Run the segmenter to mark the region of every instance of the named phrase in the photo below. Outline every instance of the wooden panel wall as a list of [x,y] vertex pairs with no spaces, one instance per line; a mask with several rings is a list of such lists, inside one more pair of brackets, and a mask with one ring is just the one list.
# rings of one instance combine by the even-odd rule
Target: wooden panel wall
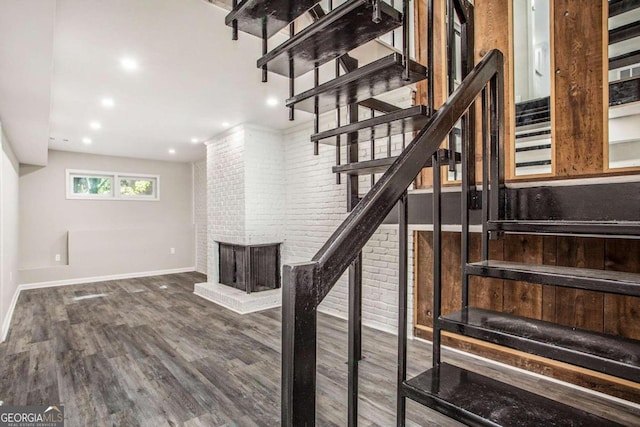
[[606,0],[590,0],[587,8],[581,0],[556,0],[552,2],[552,19],[554,24],[552,56],[555,67],[554,91],[552,115],[552,123],[556,168],[556,175],[563,177],[581,175],[601,174],[604,169],[604,157],[605,141],[608,141],[608,101],[607,90],[608,82],[606,65],[608,36],[606,32],[608,8]]
[[[504,54],[505,80],[505,137],[503,143],[503,148],[505,156],[505,178],[512,178],[515,165],[515,152],[514,148],[515,140],[515,108],[513,90],[514,85],[512,59],[513,55],[513,39],[512,35],[513,11],[513,0],[483,0],[475,2],[474,8],[475,30],[475,61],[476,65],[491,49],[498,49]],[[482,161],[481,140],[481,111],[478,104],[476,116],[478,119],[476,140],[477,144],[476,153],[477,163],[476,172],[480,174]]]
[[[447,72],[446,49],[446,26],[445,22],[446,10],[446,0],[434,0],[434,74],[434,107],[438,108],[447,100]],[[414,2],[415,43],[417,56],[417,61],[422,64],[427,65],[427,2],[418,0]],[[418,176],[416,180],[416,188],[427,188],[431,186],[433,181],[431,168],[425,168]],[[427,81],[417,82],[416,104],[428,105],[428,100]]]
[[[473,278],[470,282],[470,305],[555,322],[572,327],[640,339],[640,298],[618,296],[596,292],[493,279]],[[640,272],[640,240],[630,240],[514,235],[507,235],[504,240],[491,241],[490,254],[491,259],[634,272]],[[450,336],[448,344],[517,366],[635,401],[640,403],[640,384],[635,384],[567,365],[466,338],[453,340]],[[416,278],[416,335],[430,339],[429,329],[432,325],[432,297],[433,293],[432,270],[432,232],[416,232],[417,251]],[[443,276],[442,313],[446,314],[461,308],[460,233],[443,233]],[[471,261],[480,260],[480,233],[471,233]]]

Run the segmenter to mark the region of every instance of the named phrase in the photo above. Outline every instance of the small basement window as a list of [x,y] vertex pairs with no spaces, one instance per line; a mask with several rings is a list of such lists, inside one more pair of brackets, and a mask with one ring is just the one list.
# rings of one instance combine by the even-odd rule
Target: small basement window
[[67,186],[67,199],[108,200],[159,200],[159,176],[125,173],[71,170],[66,170]]

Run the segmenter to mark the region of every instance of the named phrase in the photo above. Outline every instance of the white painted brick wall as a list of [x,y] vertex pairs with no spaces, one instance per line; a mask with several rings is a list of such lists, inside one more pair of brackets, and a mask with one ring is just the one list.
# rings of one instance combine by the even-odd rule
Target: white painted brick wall
[[[319,156],[313,156],[313,145],[309,139],[312,132],[311,124],[306,124],[285,133],[287,175],[287,207],[285,239],[283,250],[283,264],[309,261],[346,217],[346,186],[344,176],[341,184],[337,185],[331,168],[335,163],[335,147],[321,144]],[[380,226],[363,252],[363,323],[376,328],[396,333],[398,320],[398,226]],[[345,318],[348,313],[348,281],[346,273],[321,304],[320,311]],[[409,297],[409,311],[408,316],[411,326],[413,317],[413,235],[409,235],[409,272],[408,277]],[[386,140],[376,142],[377,157],[386,157]],[[398,154],[402,148],[402,137],[394,137],[392,155]],[[360,178],[361,195],[370,188],[370,177]],[[361,145],[360,158],[369,159],[368,142]],[[333,126],[327,122],[327,127]]]
[[207,238],[207,223],[208,219],[207,214],[207,161],[206,158],[193,163],[194,210],[194,220],[196,232],[196,271],[207,275],[208,263],[207,256],[208,252],[207,247],[208,243]]
[[254,127],[245,127],[245,149],[244,153],[245,163],[245,241],[249,244],[256,244],[280,242],[284,239],[285,213],[285,177],[283,133]]
[[244,200],[244,129],[233,129],[222,137],[208,142],[207,147],[208,237],[208,280],[216,282],[219,278],[218,265],[218,241],[233,243],[244,244],[245,229]]

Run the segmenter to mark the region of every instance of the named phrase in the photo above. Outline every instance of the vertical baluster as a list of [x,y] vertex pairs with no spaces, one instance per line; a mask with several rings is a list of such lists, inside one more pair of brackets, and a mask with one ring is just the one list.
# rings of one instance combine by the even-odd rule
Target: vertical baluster
[[[266,55],[268,49],[267,34],[267,27],[266,18],[263,18],[262,25],[262,52],[263,56]],[[262,82],[267,82],[268,79],[267,74],[268,76],[267,70],[267,66],[266,64],[262,66]]]
[[387,141],[387,157],[391,157],[392,149],[391,124],[388,124],[387,127],[388,134]]
[[399,294],[398,323],[399,327],[398,334],[398,352],[397,393],[397,427],[403,427],[405,423],[406,401],[402,389],[402,385],[406,379],[407,347],[407,315],[408,293],[408,199],[406,190],[398,203],[399,221],[398,241],[399,245],[399,272],[398,276]]
[[332,0],[328,0],[328,10],[331,11],[333,10],[333,2]]
[[490,117],[491,125],[491,190],[490,194],[491,200],[491,205],[490,216],[492,220],[504,219],[504,201],[501,196],[501,192],[504,187],[504,159],[501,153],[501,142],[504,137],[504,91],[503,93],[504,77],[502,74],[498,74],[492,78],[490,85],[490,97],[491,113]]
[[[289,94],[290,98],[295,97],[295,88],[294,61],[292,56],[289,60]],[[295,25],[293,22],[289,24],[289,34],[290,38],[294,37],[295,33]],[[295,117],[295,109],[293,105],[289,109],[289,120],[293,121]]]
[[[466,266],[469,260],[469,200],[471,192],[472,180],[476,179],[469,176],[469,163],[476,160],[471,156],[472,150],[470,146],[466,124],[469,120],[463,120],[461,132],[462,179],[461,188],[461,271],[462,277],[461,296],[463,310],[468,306],[468,293],[469,287],[468,285],[469,279],[466,273]],[[450,162],[452,158],[455,166],[455,152],[449,151]],[[475,108],[472,104],[471,109]]]
[[[371,127],[371,137],[370,144],[371,156],[371,160],[375,160],[375,129]],[[371,184],[372,188],[375,183],[375,175],[373,172],[371,175]],[[374,109],[370,109],[370,117],[373,118],[375,117],[375,111]]]
[[[455,24],[456,12],[453,0],[447,0],[447,44],[448,84],[448,94],[450,95],[455,89],[455,82],[457,66],[457,53],[455,45],[455,40],[456,36],[455,29]],[[457,152],[457,146],[456,141],[457,137],[454,129],[449,135],[448,144],[448,149],[451,154]],[[455,159],[455,156],[449,156],[448,168],[449,172],[453,172],[454,180],[458,178]]]
[[441,311],[441,252],[442,248],[441,239],[441,188],[440,161],[438,151],[432,156],[433,182],[433,286],[434,290],[433,301],[433,343],[432,349],[433,353],[432,362],[434,367],[439,366],[441,361],[441,330],[439,322]]
[[428,36],[427,45],[427,81],[428,113],[430,116],[434,114],[434,39],[434,21],[433,0],[428,0],[427,5],[427,38]]
[[[232,40],[238,40],[238,23],[236,19],[235,18],[232,22]],[[232,11],[233,9],[234,11],[237,6],[237,0],[233,0],[232,3]]]
[[372,4],[373,6],[373,12],[372,21],[377,24],[381,22],[382,18],[380,6],[380,0],[373,0]]
[[[336,135],[336,165],[341,165],[341,135]],[[336,110],[336,128],[339,128],[341,125],[341,110],[339,106]],[[336,78],[340,76],[340,63],[339,59],[335,59],[335,76]],[[336,175],[336,183],[339,184],[341,183],[341,176],[338,172]],[[330,0],[330,8],[332,7],[332,3]]]
[[[391,44],[395,49],[395,30],[391,32]],[[395,8],[395,1],[393,0],[391,0],[390,4],[392,8]]]
[[489,197],[489,172],[490,154],[488,150],[487,132],[489,131],[487,122],[488,118],[487,110],[488,106],[488,94],[486,86],[482,91],[482,113],[481,120],[482,142],[482,247],[481,251],[482,261],[487,261],[489,258],[489,235],[488,231],[489,209],[490,202]]
[[[319,101],[318,96],[314,96],[314,134],[319,133]],[[319,68],[316,62],[314,70],[314,88],[317,88],[319,85]],[[319,142],[315,140],[314,145],[314,155],[319,155]]]
[[409,8],[410,0],[403,0],[402,26],[403,38],[403,51],[404,63],[403,80],[409,80],[410,68],[410,51],[409,28]]

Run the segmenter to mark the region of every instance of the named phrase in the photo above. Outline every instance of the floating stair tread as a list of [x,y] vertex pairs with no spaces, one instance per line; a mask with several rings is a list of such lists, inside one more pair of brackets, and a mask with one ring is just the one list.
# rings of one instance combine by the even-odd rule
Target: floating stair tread
[[616,16],[630,11],[634,9],[640,8],[640,0],[609,0],[609,17]]
[[340,56],[359,46],[364,44],[397,28],[402,25],[402,13],[382,1],[380,4],[381,22],[377,23],[372,22],[373,10],[373,5],[371,1],[365,0],[350,0],[335,9],[265,55],[257,61],[257,67],[267,66],[269,71],[288,77],[290,68],[290,60],[293,60],[293,73],[295,77],[302,75],[316,67]]
[[298,109],[314,113],[314,105],[317,99],[319,111],[321,113],[332,110],[345,105],[359,102],[393,90],[426,79],[426,68],[414,61],[410,61],[409,81],[403,80],[402,75],[404,70],[402,55],[398,53],[393,53],[389,55],[314,88],[297,95],[287,100],[286,107],[294,106]]
[[334,173],[344,173],[348,175],[365,175],[385,172],[393,163],[398,157],[387,157],[378,159],[335,166],[332,169]]
[[[640,60],[640,50],[636,50],[631,52],[625,53],[615,57],[609,58],[609,70],[612,70],[631,65],[638,63]],[[610,88],[613,84],[615,83],[610,83]]]
[[536,265],[513,262],[492,260],[468,264],[466,269],[467,273],[478,276],[512,280],[519,280],[538,284],[553,285],[633,296],[640,296],[640,274],[606,270],[591,269],[550,265]]
[[580,366],[585,368],[623,378],[636,382],[640,381],[640,341],[578,329],[540,320],[531,319],[505,313],[470,307],[441,317],[439,321],[442,328],[451,332],[509,347],[522,351]]
[[[365,175],[385,172],[393,163],[398,157],[388,157],[383,158],[334,166],[332,169],[334,173],[344,173],[348,175]],[[442,166],[449,161],[449,149],[439,149],[438,154]],[[425,162],[424,167],[432,167],[432,156]],[[461,153],[456,153],[456,161],[458,164],[461,160]]]
[[567,234],[601,236],[640,236],[640,222],[622,221],[565,221],[543,220],[504,220],[500,221],[488,221],[488,227],[490,231],[502,231],[511,233],[534,234],[546,234],[563,235]]
[[626,25],[610,30],[609,31],[609,45],[614,44],[640,36],[640,22],[633,22]]
[[301,0],[296,1],[284,0],[243,0],[226,16],[225,21],[226,25],[231,26],[234,20],[237,20],[239,30],[244,32],[261,38],[263,34],[263,21],[266,25],[266,34],[268,38],[271,37],[313,7],[319,0]]
[[602,426],[620,426],[618,424],[578,409],[476,373],[444,363],[405,382],[403,389],[409,398],[468,425],[475,426],[555,426],[559,427]]
[[331,145],[336,145],[336,136],[346,134],[357,133],[357,142],[369,141],[372,135],[377,139],[416,131],[422,129],[429,119],[427,106],[419,105],[372,118],[325,131],[311,136],[311,141],[315,142],[317,141]]
[[[640,101],[640,77],[634,77],[632,78],[623,80],[612,83],[609,86],[609,106],[631,103]],[[639,55],[638,59],[640,59]]]

